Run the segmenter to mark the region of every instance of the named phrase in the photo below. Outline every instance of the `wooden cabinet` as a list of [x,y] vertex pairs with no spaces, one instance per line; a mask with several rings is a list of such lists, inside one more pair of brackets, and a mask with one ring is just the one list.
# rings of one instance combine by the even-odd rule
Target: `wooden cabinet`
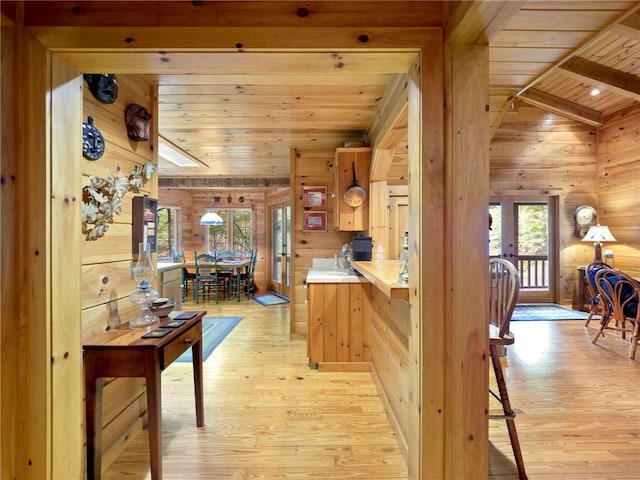
[[585,276],[586,266],[579,266],[578,269],[578,296],[577,300],[578,302],[577,309],[583,311],[587,312],[590,308],[589,297],[589,292],[586,278]]
[[308,349],[309,363],[314,367],[324,363],[348,363],[354,365],[343,365],[342,370],[353,370],[356,363],[361,362],[371,362],[371,283],[308,283]]
[[168,298],[176,302],[175,310],[179,310],[181,307],[181,300],[182,296],[181,292],[182,276],[182,270],[179,265],[174,268],[158,268],[158,290],[160,297]]
[[[336,194],[334,215],[337,230],[346,231],[364,231],[368,229],[369,204],[369,177],[371,148],[336,148],[335,161],[336,180],[335,184]],[[343,201],[343,193],[353,184],[354,170],[357,182],[367,193],[367,197],[362,205],[358,207],[351,207]]]

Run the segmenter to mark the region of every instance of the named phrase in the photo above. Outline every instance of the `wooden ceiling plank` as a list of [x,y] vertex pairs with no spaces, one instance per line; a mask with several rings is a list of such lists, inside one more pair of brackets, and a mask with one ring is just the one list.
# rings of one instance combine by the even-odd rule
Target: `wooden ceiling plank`
[[527,103],[541,108],[593,126],[599,127],[603,125],[603,117],[601,113],[566,100],[562,98],[551,95],[536,89],[530,89],[525,92],[518,94],[518,98]]
[[269,74],[248,74],[244,73],[233,75],[203,74],[175,75],[147,75],[143,76],[152,84],[159,84],[160,94],[181,93],[181,89],[187,90],[186,94],[190,88],[198,88],[205,89],[209,87],[213,88],[240,85],[265,86],[278,87],[321,85],[326,88],[334,87],[359,85],[363,87],[378,86],[385,88],[392,80],[394,74],[369,74],[365,76],[357,74],[351,75],[343,74],[339,75],[331,74],[302,74],[296,75],[287,73],[279,75]]
[[506,1],[474,2],[459,2],[453,11],[445,26],[445,41],[450,44],[479,44],[488,45],[510,20],[515,15],[520,11],[521,5],[526,2],[522,0],[515,1],[510,0]]
[[611,68],[584,59],[579,57],[574,57],[566,62],[560,67],[563,71],[574,75],[578,78],[586,79],[597,84],[605,85],[605,88],[610,89],[619,94],[633,99],[640,100],[640,78],[620,72]]
[[265,73],[280,74],[287,72],[294,74],[334,74],[339,75],[343,72],[348,75],[355,74],[406,73],[415,61],[416,52],[366,52],[334,52],[306,53],[302,52],[274,53],[256,53],[166,52],[132,52],[99,54],[94,52],[60,52],[56,55],[66,62],[82,71],[107,72],[118,74],[161,74],[165,72],[175,74],[189,74],[195,72],[207,74],[220,73],[220,74]]
[[195,50],[212,49],[228,52],[250,52],[260,48],[283,51],[295,51],[303,48],[321,51],[348,49],[392,49],[395,45],[406,50],[408,45],[418,49],[428,38],[429,28],[427,22],[423,25],[403,28],[399,27],[378,27],[368,24],[365,31],[359,26],[344,27],[328,24],[322,27],[254,27],[250,28],[226,26],[216,27],[147,27],[143,26],[129,27],[118,26],[108,27],[72,26],[46,27],[30,27],[35,36],[52,51],[68,51],[67,45],[83,45],[83,50],[112,51],[123,48],[140,51],[175,51],[175,47],[167,50],[166,45],[178,46],[182,49]]
[[[441,2],[418,2],[407,0],[398,2],[386,1],[376,1],[373,9],[370,2],[352,1],[326,1],[303,4],[293,1],[235,1],[187,2],[183,0],[164,1],[160,3],[139,1],[127,2],[77,2],[69,1],[53,2],[44,0],[38,1],[26,1],[26,26],[71,25],[90,27],[108,26],[155,27],[161,31],[169,27],[189,25],[193,27],[208,26],[220,28],[230,26],[248,28],[265,27],[307,27],[367,25],[374,27],[393,25],[404,27],[416,27],[424,25],[438,25],[441,20]],[[306,6],[306,15],[298,15],[300,6]]]

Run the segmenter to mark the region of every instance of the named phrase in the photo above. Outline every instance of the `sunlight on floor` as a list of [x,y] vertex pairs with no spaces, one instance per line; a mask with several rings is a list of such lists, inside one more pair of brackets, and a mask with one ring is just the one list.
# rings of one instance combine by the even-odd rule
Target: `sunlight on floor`
[[521,359],[522,363],[530,365],[538,363],[546,354],[549,349],[549,344],[551,340],[551,329],[548,322],[540,321],[535,322],[520,322],[511,324],[516,340],[517,355]]

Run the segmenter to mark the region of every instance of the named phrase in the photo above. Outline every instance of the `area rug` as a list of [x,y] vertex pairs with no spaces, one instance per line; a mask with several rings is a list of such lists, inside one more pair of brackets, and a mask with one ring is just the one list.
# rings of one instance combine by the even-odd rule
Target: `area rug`
[[[215,349],[234,328],[241,321],[243,317],[204,317],[202,321],[202,338],[203,362],[208,358]],[[190,348],[175,360],[177,362],[192,362],[191,348]]]
[[545,321],[568,320],[582,320],[587,318],[588,313],[574,310],[555,304],[517,304],[512,315],[511,321]]
[[269,306],[281,304],[289,303],[289,299],[285,297],[281,296],[277,294],[264,294],[266,295],[254,296],[253,298],[254,300],[264,306]]

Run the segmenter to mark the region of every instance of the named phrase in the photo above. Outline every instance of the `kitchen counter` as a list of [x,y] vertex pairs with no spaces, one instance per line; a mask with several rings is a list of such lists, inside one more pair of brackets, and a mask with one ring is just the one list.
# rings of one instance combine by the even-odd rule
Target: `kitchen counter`
[[401,260],[384,260],[380,261],[355,261],[350,264],[363,275],[365,279],[371,283],[384,293],[388,298],[403,299],[409,299],[409,293],[408,284],[399,283],[398,280],[401,264]]
[[322,270],[310,269],[307,275],[306,282],[308,283],[367,283],[367,281],[361,276],[354,273],[348,273],[347,271],[338,269],[336,270]]

